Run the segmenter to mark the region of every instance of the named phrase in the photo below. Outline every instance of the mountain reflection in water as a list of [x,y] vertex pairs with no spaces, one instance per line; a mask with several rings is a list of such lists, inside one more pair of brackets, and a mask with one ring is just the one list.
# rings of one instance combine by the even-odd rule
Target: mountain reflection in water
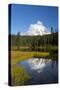
[[21,66],[22,65],[26,70],[30,77],[30,79],[27,83],[26,81],[26,84],[33,84],[31,85],[36,84],[43,84],[47,83],[45,84],[50,83],[57,83],[58,81],[58,64],[57,60],[48,59],[42,58],[31,58],[29,59],[18,63],[18,66]]
[[40,70],[41,72],[42,70],[46,65],[46,64],[50,62],[52,60],[47,61],[47,60],[40,58],[42,59],[35,58],[36,59],[31,58],[33,59],[30,59],[27,61],[29,64],[32,70],[36,70],[39,74]]

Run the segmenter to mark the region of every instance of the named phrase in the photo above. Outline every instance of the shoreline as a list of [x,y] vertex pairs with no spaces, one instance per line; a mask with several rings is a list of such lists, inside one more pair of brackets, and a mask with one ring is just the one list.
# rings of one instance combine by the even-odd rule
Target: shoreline
[[11,51],[9,52],[11,59],[11,64],[15,64],[20,61],[22,61],[26,59],[31,58],[36,56],[37,57],[47,57],[51,54],[48,52],[39,52],[33,51],[29,52],[17,51]]

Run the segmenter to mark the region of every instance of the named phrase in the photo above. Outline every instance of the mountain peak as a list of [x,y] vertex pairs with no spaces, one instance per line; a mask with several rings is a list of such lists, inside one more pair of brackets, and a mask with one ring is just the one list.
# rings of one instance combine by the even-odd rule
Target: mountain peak
[[37,21],[37,23],[35,24],[31,24],[28,29],[27,32],[26,32],[21,35],[27,35],[32,36],[35,35],[33,36],[40,35],[44,35],[52,33],[50,32],[49,31],[46,26],[45,27],[41,21]]

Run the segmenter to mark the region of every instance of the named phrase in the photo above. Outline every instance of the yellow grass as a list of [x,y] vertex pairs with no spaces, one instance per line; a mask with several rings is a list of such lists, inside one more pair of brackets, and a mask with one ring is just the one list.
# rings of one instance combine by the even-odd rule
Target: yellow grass
[[16,65],[15,65],[11,67],[11,85],[14,86],[20,85],[24,85],[25,81],[26,81],[30,78],[26,71],[22,66],[20,67],[16,67]]
[[41,57],[45,57],[49,55],[49,52],[29,52],[17,51],[13,51],[9,52],[11,53],[11,64],[15,64],[19,61],[20,61],[30,58],[34,56]]

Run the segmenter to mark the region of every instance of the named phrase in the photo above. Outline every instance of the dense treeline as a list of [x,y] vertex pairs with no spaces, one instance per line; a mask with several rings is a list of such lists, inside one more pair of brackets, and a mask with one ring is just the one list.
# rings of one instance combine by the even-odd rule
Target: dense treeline
[[[50,34],[49,35],[37,36],[22,36],[18,33],[17,35],[11,35],[11,47],[17,47],[18,50],[20,48],[21,50],[25,50],[36,51],[49,51],[47,50],[51,49],[52,45],[53,46],[57,47],[58,45],[58,32]],[[27,47],[28,48],[21,49],[20,47]]]

